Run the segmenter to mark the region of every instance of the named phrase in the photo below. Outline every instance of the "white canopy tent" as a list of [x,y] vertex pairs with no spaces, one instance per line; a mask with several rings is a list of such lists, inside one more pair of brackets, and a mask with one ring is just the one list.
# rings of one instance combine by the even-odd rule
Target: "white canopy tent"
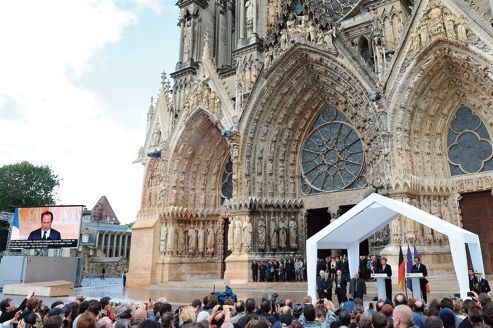
[[468,247],[474,269],[484,273],[484,269],[479,239],[477,235],[419,209],[411,205],[373,193],[329,225],[308,239],[306,243],[307,262],[308,294],[316,300],[317,253],[317,249],[347,249],[350,274],[352,278],[359,267],[359,244],[373,234],[402,215],[421,224],[425,225],[447,236],[449,241],[454,266],[460,289],[461,298],[465,299],[469,290],[467,269],[466,243]]

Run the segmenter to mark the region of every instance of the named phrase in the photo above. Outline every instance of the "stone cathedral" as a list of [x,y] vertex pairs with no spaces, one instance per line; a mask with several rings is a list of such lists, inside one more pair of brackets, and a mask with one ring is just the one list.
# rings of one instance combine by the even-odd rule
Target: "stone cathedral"
[[[223,279],[227,283],[244,283],[251,280],[251,260],[304,257],[307,239],[373,192],[406,202],[480,235],[486,271],[493,272],[493,55],[492,0],[178,0],[181,44],[175,71],[168,75],[163,72],[160,92],[156,100],[152,100],[147,113],[147,135],[136,160],[145,167],[140,211],[133,230],[128,286],[147,286],[173,281],[200,279]],[[432,274],[453,271],[447,237],[402,217],[361,243],[360,254],[385,254],[395,264],[398,245],[417,245]]]

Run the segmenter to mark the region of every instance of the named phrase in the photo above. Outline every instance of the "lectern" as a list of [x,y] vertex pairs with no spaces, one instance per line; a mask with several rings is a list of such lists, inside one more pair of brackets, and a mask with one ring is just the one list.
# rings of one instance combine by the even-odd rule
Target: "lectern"
[[388,277],[386,273],[375,273],[377,274],[372,274],[371,277],[376,279],[377,283],[377,295],[379,300],[384,300],[387,298],[386,293],[386,285],[385,283],[386,279],[391,279],[391,277]]
[[420,281],[423,277],[423,274],[421,273],[407,273],[406,276],[407,279],[411,279],[412,285],[412,292],[413,298],[417,299],[421,299],[422,297],[420,282]]

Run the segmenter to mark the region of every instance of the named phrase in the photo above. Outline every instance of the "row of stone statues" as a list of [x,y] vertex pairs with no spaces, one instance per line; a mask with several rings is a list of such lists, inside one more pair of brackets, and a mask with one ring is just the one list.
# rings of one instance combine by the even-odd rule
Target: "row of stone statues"
[[239,218],[229,218],[228,239],[228,250],[234,254],[238,254],[243,251],[245,253],[250,251],[252,246],[252,237],[253,227],[251,223],[247,218],[243,221]]
[[216,244],[217,235],[220,230],[220,221],[211,221],[207,222],[193,223],[187,227],[183,224],[179,224],[175,229],[175,222],[165,222],[161,224],[159,249],[162,256],[167,255],[173,255],[182,256],[186,255],[191,256],[212,256],[217,255]]
[[268,222],[264,218],[263,216],[260,216],[257,225],[257,230],[258,238],[257,242],[258,250],[261,251],[269,250],[270,251],[277,250],[298,249],[298,225],[295,216],[291,216],[288,223],[285,217],[280,217],[278,221],[275,216],[272,216]]
[[327,24],[326,26],[319,25],[313,20],[309,18],[309,15],[297,16],[296,14],[292,13],[286,22],[286,27],[281,29],[275,40],[271,40],[271,43],[264,55],[264,68],[269,68],[275,58],[276,58],[288,48],[290,42],[307,42],[329,50],[334,51],[333,39],[336,37],[336,29],[334,25]]
[[[257,223],[256,236],[256,246],[258,251],[294,250],[298,249],[298,225],[295,216],[291,216],[289,221],[283,217],[277,218],[273,215],[270,220],[266,221],[264,217],[260,216]],[[228,239],[228,250],[236,254],[246,253],[252,250],[253,244],[253,226],[249,218],[243,218],[236,217],[234,218],[229,218]]]
[[438,0],[434,0],[430,4],[428,9],[425,13],[420,23],[411,33],[411,51],[416,52],[423,49],[431,42],[436,39],[445,37],[451,40],[455,40],[461,42],[467,42],[468,38],[469,21],[462,15],[456,16],[447,8],[442,5]]
[[[441,245],[445,244],[447,240],[445,236],[441,233],[433,230],[428,226],[419,224],[413,220],[407,219],[403,217],[392,222],[390,226],[392,242],[397,243],[401,243],[404,241],[408,243],[415,243],[421,237],[421,241],[428,245],[436,244]],[[459,221],[453,219],[449,196],[434,196],[427,195],[414,198],[405,197],[403,201],[408,203],[446,221],[456,225],[460,225]]]

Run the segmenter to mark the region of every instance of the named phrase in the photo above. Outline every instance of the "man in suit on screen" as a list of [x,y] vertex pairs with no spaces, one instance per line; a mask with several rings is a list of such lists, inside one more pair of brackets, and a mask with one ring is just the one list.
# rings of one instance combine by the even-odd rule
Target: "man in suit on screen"
[[52,228],[53,218],[53,213],[49,211],[46,211],[41,214],[41,227],[31,232],[28,237],[28,240],[61,240],[61,236],[60,232]]

